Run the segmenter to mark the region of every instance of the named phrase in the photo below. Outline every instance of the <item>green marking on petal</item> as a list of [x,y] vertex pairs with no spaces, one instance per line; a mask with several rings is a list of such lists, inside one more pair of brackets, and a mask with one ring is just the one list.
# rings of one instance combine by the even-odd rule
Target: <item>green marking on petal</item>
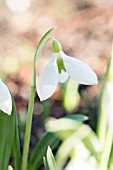
[[61,73],[61,72],[63,69],[66,73],[66,71],[63,60],[61,59],[63,58],[58,58],[57,60],[57,64],[59,73]]

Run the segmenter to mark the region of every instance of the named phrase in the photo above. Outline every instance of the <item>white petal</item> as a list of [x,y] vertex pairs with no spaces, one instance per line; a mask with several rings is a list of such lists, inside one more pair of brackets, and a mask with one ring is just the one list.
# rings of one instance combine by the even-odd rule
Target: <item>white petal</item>
[[2,81],[1,79],[0,82],[0,109],[4,112],[9,115],[11,115],[12,107],[12,100],[11,95],[8,88]]
[[64,54],[62,50],[60,53],[60,54],[63,59],[64,63],[64,65],[68,74],[76,81],[81,84],[90,85],[94,85],[98,84],[97,76],[96,75],[94,71],[87,65],[83,62],[77,59],[71,57]]
[[9,165],[8,168],[8,170],[13,170],[12,166]]
[[56,58],[54,54],[52,60],[48,63],[42,72],[39,79],[38,85],[37,92],[41,101],[45,100],[52,96],[56,89],[58,82],[58,69],[56,63],[55,64]]
[[61,73],[59,73],[58,81],[61,83],[64,83],[66,80],[67,82],[67,80],[69,77],[68,73],[63,70],[62,69]]
[[6,3],[10,10],[12,10],[14,12],[23,12],[27,10],[30,6],[31,4],[31,0],[6,0]]

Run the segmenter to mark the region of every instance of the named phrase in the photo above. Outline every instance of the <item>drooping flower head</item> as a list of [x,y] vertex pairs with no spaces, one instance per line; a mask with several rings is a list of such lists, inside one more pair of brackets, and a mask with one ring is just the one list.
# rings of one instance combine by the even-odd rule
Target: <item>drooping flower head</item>
[[7,86],[3,83],[1,79],[0,80],[0,110],[1,110],[5,113],[9,115],[11,115],[12,107],[12,100],[11,95]]
[[41,101],[45,100],[52,96],[56,89],[58,82],[62,82],[61,83],[65,82],[68,78],[69,76],[77,82],[81,84],[88,85],[94,85],[98,84],[97,77],[94,71],[87,65],[83,62],[75,58],[69,56],[65,54],[62,50],[62,48],[60,42],[56,40],[54,40],[52,44],[52,51],[53,49],[52,57],[50,61],[46,66],[42,72],[39,79],[38,84],[37,90],[39,97]]

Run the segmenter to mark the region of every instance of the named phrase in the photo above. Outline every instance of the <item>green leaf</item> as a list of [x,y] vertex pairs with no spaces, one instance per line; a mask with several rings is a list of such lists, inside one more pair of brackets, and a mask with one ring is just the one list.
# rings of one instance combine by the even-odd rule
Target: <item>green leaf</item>
[[48,132],[43,136],[44,137],[39,140],[41,141],[39,141],[34,149],[34,151],[33,151],[28,164],[28,170],[37,170],[39,168],[43,161],[43,158],[46,152],[48,146],[51,146],[52,149],[57,145],[59,141],[58,138],[53,134]]
[[46,157],[43,157],[43,159],[45,170],[49,170],[49,169]]
[[88,117],[81,114],[75,114],[77,115],[73,114],[69,114],[64,117],[71,119],[72,119],[79,122],[83,123],[84,121],[88,120]]
[[[19,138],[18,125],[18,120],[16,115],[16,123],[15,127],[16,125],[15,130],[15,134],[13,146],[13,155],[14,165],[15,169],[14,167],[15,170],[20,170],[21,161],[20,160],[20,142]],[[16,109],[15,112],[16,114]]]
[[12,112],[10,116],[5,113],[1,111],[0,112],[0,170],[7,170],[8,168],[9,161],[11,153],[14,140],[15,131],[16,117],[15,109],[15,105],[13,97],[12,98]]
[[50,147],[48,146],[46,157],[47,157],[47,161],[49,168],[49,170],[57,170],[56,165],[55,159],[52,152]]

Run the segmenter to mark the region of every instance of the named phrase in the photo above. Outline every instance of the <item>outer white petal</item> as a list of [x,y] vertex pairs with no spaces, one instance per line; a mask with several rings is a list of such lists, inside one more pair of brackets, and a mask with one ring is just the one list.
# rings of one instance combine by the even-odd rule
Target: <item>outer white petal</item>
[[45,100],[52,96],[56,89],[58,82],[58,69],[56,63],[56,57],[54,54],[52,60],[48,63],[42,72],[39,79],[38,83],[37,92],[41,101]]
[[94,85],[98,84],[97,76],[96,75],[94,71],[87,65],[83,62],[79,60],[72,57],[70,57],[64,54],[62,50],[60,53],[60,54],[63,59],[64,63],[64,65],[68,74],[76,81],[81,84],[90,85]]
[[12,100],[11,95],[8,88],[2,81],[1,79],[0,81],[0,110],[1,110],[6,113],[6,114],[11,115],[12,107]]
[[61,83],[64,83],[66,80],[67,82],[67,80],[69,77],[68,73],[63,70],[62,69],[61,73],[59,73],[58,81]]

